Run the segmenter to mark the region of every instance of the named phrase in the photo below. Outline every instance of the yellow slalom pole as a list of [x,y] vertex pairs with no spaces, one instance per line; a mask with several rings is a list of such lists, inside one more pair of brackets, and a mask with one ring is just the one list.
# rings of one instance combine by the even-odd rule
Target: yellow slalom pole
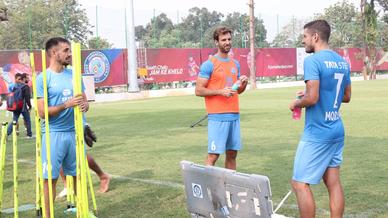
[[16,128],[17,122],[15,121],[14,120],[12,124],[13,126],[13,166],[14,190],[14,217],[17,218],[18,216],[18,174],[17,155],[17,137]]
[[[81,166],[81,170],[82,178],[81,176],[82,185],[81,183],[82,188],[82,192],[84,208],[83,213],[85,217],[87,217],[89,213],[88,197],[87,188],[87,175],[85,162],[86,162],[85,152],[84,135],[83,121],[82,117],[83,115],[80,109],[80,107],[78,107],[74,110],[78,111],[76,113],[78,114],[77,119],[77,123],[78,129],[76,132],[78,138],[80,159]],[[75,65],[77,69],[76,72],[75,82],[76,82],[77,95],[82,95],[82,88],[81,61],[81,45],[78,43],[76,43],[76,48],[77,64]]]
[[71,207],[75,207],[75,200],[74,185],[74,181],[73,177],[69,177],[72,179],[69,181],[69,187],[71,187],[70,193],[71,193],[70,197],[70,201]]
[[[81,176],[81,188],[80,193],[82,200],[83,209],[80,214],[81,214],[85,217],[89,216],[89,211],[87,185],[87,169],[85,151],[84,135],[83,114],[79,107],[75,107],[75,121],[77,142],[78,148],[80,172]],[[74,55],[76,59],[74,66],[74,78],[73,76],[74,94],[75,96],[82,95],[82,86],[81,63],[81,45],[78,43],[74,43]]]
[[90,191],[92,199],[94,214],[95,215],[97,215],[98,214],[96,201],[93,185],[92,179],[89,166],[87,159],[86,160],[86,168],[88,179]]
[[74,190],[72,185],[73,177],[71,176],[66,176],[66,182],[67,196],[66,194],[67,200],[67,209],[73,208],[74,206],[73,202],[72,201],[72,197],[74,194]]
[[70,205],[70,209],[71,208],[75,207],[74,194],[75,196],[74,189],[74,180],[72,176],[67,176],[68,191],[67,192],[69,195],[69,200],[68,200]]
[[[80,164],[79,145],[77,135],[77,120],[78,113],[77,115],[76,110],[74,106],[75,135],[76,134],[75,138],[76,142],[76,175],[77,175],[76,179],[76,183],[77,195],[76,194],[77,202],[76,200],[77,206],[76,205],[77,210],[77,217],[81,217],[82,206],[81,187],[81,175]],[[71,44],[72,54],[72,64],[73,84],[73,96],[76,96],[76,87],[75,76],[76,70],[77,70],[75,66],[77,65],[77,58],[75,50],[76,50],[75,45],[74,43]]]
[[[79,135],[79,107],[77,106],[75,107],[74,108],[74,121],[75,129],[76,151],[77,174],[77,217],[85,217],[85,209],[84,196],[83,179],[84,175],[82,171],[82,156],[80,151],[81,147],[78,135]],[[73,96],[76,97],[79,93],[77,81],[78,64],[78,51],[76,43],[72,43],[72,54],[73,62],[72,60],[73,67],[72,65],[73,81]]]
[[[46,62],[46,54],[45,50],[42,50],[42,70],[43,78],[44,100],[44,104],[45,126],[46,148],[47,162],[48,180],[49,194],[49,198],[50,218],[54,218],[53,194],[52,179],[52,170],[51,157],[50,136],[49,122],[48,105],[48,90],[47,83]],[[45,213],[45,211],[42,212]]]
[[2,124],[1,141],[1,145],[0,162],[1,166],[0,179],[0,211],[1,213],[3,194],[3,182],[5,170],[6,149],[7,127],[8,127],[7,122],[3,122]]
[[[79,107],[78,108],[78,135],[80,146],[81,161],[82,165],[81,171],[83,176],[83,193],[85,208],[84,212],[86,217],[89,215],[88,194],[87,189],[87,183],[86,158],[85,151],[84,134],[83,115]],[[81,47],[80,43],[76,43],[77,51],[77,75],[76,79],[77,83],[77,88],[78,94],[82,95],[82,84],[81,63]]]
[[30,52],[30,60],[32,72],[32,84],[33,92],[34,114],[35,121],[36,143],[36,215],[45,218],[46,214],[41,212],[45,211],[44,197],[43,184],[43,173],[42,169],[41,148],[41,130],[40,119],[37,106],[37,98],[36,77],[37,77],[35,68],[34,53]]

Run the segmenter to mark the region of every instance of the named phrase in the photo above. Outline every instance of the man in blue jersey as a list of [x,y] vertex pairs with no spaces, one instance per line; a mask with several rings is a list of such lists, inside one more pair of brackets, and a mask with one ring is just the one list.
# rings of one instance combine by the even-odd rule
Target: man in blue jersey
[[[73,98],[73,86],[72,84],[73,76],[72,70],[65,67],[71,63],[71,49],[70,42],[64,38],[56,37],[49,39],[46,43],[46,49],[50,62],[47,72],[48,112],[49,116],[50,134],[51,153],[53,196],[56,197],[56,185],[61,166],[65,174],[73,176],[75,185],[76,167],[76,144],[75,139],[74,106],[80,106],[82,112],[86,112],[89,107],[85,93]],[[46,217],[50,217],[48,185],[48,174],[46,150],[46,144],[45,129],[43,124],[42,133],[42,156],[44,184],[44,189],[46,212]],[[39,115],[44,120],[44,101],[43,96],[44,92],[43,83],[43,76],[41,73],[37,79],[37,91],[38,101],[37,103]]]
[[289,108],[292,110],[297,107],[306,109],[304,132],[297,149],[294,164],[294,169],[292,181],[292,186],[297,198],[298,205],[301,218],[306,218],[315,217],[315,204],[312,192],[310,188],[310,184],[318,184],[322,178],[329,192],[330,209],[331,217],[334,218],[343,216],[344,208],[344,199],[343,190],[340,181],[340,166],[342,161],[342,157],[344,142],[344,129],[339,110],[342,102],[349,103],[351,95],[350,69],[348,63],[339,55],[335,52],[329,49],[328,43],[331,30],[330,25],[324,20],[317,20],[308,23],[304,26],[303,41],[304,46],[307,53],[315,53],[304,60],[304,78],[306,85],[305,91],[300,92],[301,98],[292,101]]

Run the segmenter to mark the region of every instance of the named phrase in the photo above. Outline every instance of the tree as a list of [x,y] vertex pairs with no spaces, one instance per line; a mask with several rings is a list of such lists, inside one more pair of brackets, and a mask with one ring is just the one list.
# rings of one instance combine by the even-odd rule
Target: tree
[[3,21],[8,21],[8,17],[7,8],[4,6],[0,5],[0,22]]
[[346,1],[342,1],[344,2],[339,2],[325,9],[323,14],[316,15],[316,18],[325,19],[330,23],[332,29],[332,33],[330,37],[330,45],[335,48],[348,47],[361,46],[361,43],[359,35],[361,31],[361,21],[358,17],[358,14],[354,5]]
[[150,23],[147,24],[145,29],[139,27],[135,28],[135,33],[137,29],[138,32],[136,33],[139,38],[137,39],[141,39],[144,40],[147,47],[160,48],[160,43],[157,42],[161,39],[161,35],[164,31],[164,35],[170,32],[174,27],[173,23],[172,22],[167,16],[164,12],[156,17],[152,18]]
[[8,10],[6,6],[3,1],[1,2],[0,3],[0,22],[3,21],[7,21],[8,19],[7,10]]
[[377,0],[378,4],[382,7],[384,11],[388,11],[388,1],[386,0]]
[[[242,14],[235,12],[227,15],[226,19],[221,24],[229,27],[233,29],[233,47],[244,48],[249,47],[249,41],[248,43],[249,37],[249,16],[246,14]],[[262,19],[255,18],[255,47],[264,47],[268,44],[266,41],[266,35],[267,31],[265,28],[264,23]]]
[[284,26],[281,31],[274,39],[271,44],[272,47],[278,47],[282,48],[293,47],[300,47],[302,46],[302,42],[303,36],[301,33],[303,32],[303,27],[307,20],[299,19],[295,18],[297,17],[292,17],[292,18],[289,23]]
[[366,0],[362,0],[362,5],[361,9],[363,17],[363,30],[364,36],[363,34],[364,46],[364,77],[365,79],[365,74],[369,74],[369,79],[376,79],[376,67],[377,45],[379,37],[378,26],[378,18],[377,20],[378,15],[375,9],[375,5],[374,0],[370,0],[370,3]]
[[135,27],[135,34],[136,40],[138,40],[139,41],[144,39],[147,33],[146,27],[145,29],[142,25],[139,25]]
[[211,37],[212,31],[217,26],[221,24],[221,20],[224,15],[215,11],[210,12],[207,8],[201,8],[196,7],[189,9],[189,15],[179,24],[177,28],[178,28],[183,32],[181,40],[184,41],[198,44],[198,47],[213,47],[214,45],[213,38]]
[[88,40],[88,48],[91,49],[108,49],[112,47],[112,44],[107,41],[109,40],[99,37],[92,37],[92,38]]
[[89,24],[84,10],[80,8],[80,6],[76,0],[59,0],[55,1],[39,0],[29,0],[27,5],[25,0],[8,0],[6,4],[9,11],[9,21],[5,23],[6,28],[0,28],[0,49],[10,49],[43,48],[46,40],[51,37],[56,36],[63,36],[71,40],[77,41],[85,44],[88,36],[91,33]]

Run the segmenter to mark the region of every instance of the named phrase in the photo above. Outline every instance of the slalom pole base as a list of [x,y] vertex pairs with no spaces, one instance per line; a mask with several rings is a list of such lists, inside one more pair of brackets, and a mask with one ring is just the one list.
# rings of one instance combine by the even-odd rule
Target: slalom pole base
[[[77,211],[76,207],[73,206],[72,208],[67,208],[69,209],[64,210],[64,214],[66,215],[75,214],[77,213]],[[97,218],[97,216],[91,211],[89,211],[89,215],[88,218]]]
[[37,217],[41,217],[42,215],[42,208],[36,210],[36,215]]
[[67,209],[75,208],[75,206],[71,204],[67,204]]

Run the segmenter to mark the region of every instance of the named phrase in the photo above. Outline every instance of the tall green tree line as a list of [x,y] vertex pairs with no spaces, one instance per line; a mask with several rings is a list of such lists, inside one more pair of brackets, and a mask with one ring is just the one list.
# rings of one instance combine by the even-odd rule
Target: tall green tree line
[[[140,25],[135,27],[136,36],[137,40],[141,40],[145,42],[145,46],[153,48],[169,47],[180,48],[190,48],[213,47],[214,45],[212,35],[215,28],[220,25],[224,25],[230,27],[233,31],[233,47],[243,47],[249,35],[249,16],[246,14],[241,14],[236,12],[225,15],[215,11],[210,11],[206,8],[201,8],[195,7],[188,10],[190,13],[177,24],[175,24],[163,13],[151,19],[149,23],[144,26]],[[255,18],[255,43],[256,47],[263,47],[268,46],[266,39],[266,30],[262,19]],[[250,44],[246,43],[247,47]]]

